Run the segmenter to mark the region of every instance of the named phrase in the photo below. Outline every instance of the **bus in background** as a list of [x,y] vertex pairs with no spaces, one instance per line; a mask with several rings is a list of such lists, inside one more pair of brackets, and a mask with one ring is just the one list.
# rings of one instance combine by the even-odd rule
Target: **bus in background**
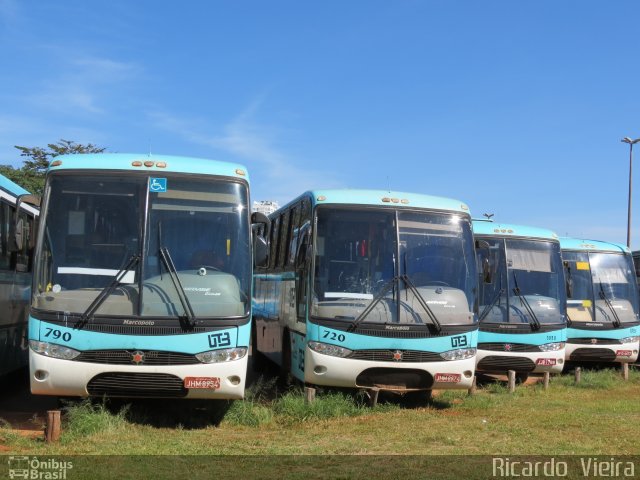
[[38,199],[30,195],[27,191],[4,176],[0,175],[0,349],[0,375],[4,375],[26,366],[28,361],[27,332],[29,302],[31,287],[33,258],[36,224],[38,216]]
[[36,252],[29,334],[30,379],[32,394],[83,396],[206,398],[243,398],[250,336],[252,259],[248,177],[243,166],[210,160],[171,156],[123,154],[93,154],[56,157],[47,172]]
[[566,360],[575,363],[591,362],[606,363],[616,362],[625,363],[634,362],[638,356],[640,333],[640,320],[638,314],[638,292],[633,262],[630,250],[623,245],[599,241],[570,238],[560,238],[564,265],[567,296],[567,314],[569,324],[567,334]]
[[473,224],[479,273],[479,332],[477,360],[477,370],[490,373],[504,373],[513,369],[520,381],[524,381],[530,373],[560,373],[564,366],[566,334],[566,303],[560,246],[557,235],[549,230],[518,225],[497,224],[486,220],[474,220]]
[[322,190],[306,192],[271,215],[270,255],[268,268],[256,270],[253,344],[262,360],[266,357],[298,380],[313,385],[407,392],[470,387],[474,375],[477,334],[475,313],[476,269],[470,218],[467,206],[458,201],[422,195],[365,190]]
[[638,290],[640,294],[640,250],[637,250],[632,252],[632,254],[634,265],[636,280],[637,286],[638,284]]

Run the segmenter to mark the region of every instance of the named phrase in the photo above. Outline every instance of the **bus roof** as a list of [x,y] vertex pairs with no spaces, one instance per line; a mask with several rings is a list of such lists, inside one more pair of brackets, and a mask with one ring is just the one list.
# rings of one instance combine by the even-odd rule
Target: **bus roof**
[[49,171],[66,170],[116,170],[156,172],[160,174],[164,172],[172,172],[227,176],[248,180],[248,174],[246,169],[243,165],[232,163],[200,158],[164,155],[105,153],[96,154],[79,154],[63,155],[55,157],[50,164]]
[[0,189],[1,189],[15,197],[22,195],[25,195],[30,193],[22,187],[12,181],[4,176],[0,174]]
[[593,240],[564,237],[560,238],[561,249],[565,250],[588,251],[599,252],[626,253],[630,253],[630,249],[622,244]]
[[314,206],[321,205],[359,205],[382,206],[391,206],[401,208],[426,208],[440,210],[454,211],[469,214],[469,207],[463,202],[449,198],[410,193],[381,190],[349,189],[324,189],[307,191],[281,208],[285,208],[296,202],[302,197],[310,197]]
[[478,220],[473,220],[473,227],[474,235],[488,235],[504,237],[534,238],[545,239],[558,240],[559,238],[556,233],[551,230],[535,227],[521,225],[497,223],[490,221],[480,219]]

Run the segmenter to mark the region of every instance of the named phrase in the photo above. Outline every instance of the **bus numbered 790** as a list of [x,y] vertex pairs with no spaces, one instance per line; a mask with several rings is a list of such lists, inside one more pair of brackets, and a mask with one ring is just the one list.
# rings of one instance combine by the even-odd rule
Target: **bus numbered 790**
[[250,336],[252,259],[248,177],[243,166],[217,161],[182,157],[123,154],[57,156],[47,173],[42,208],[42,222],[38,237],[29,328],[31,390],[35,394],[66,396],[165,397],[186,398],[243,398]]

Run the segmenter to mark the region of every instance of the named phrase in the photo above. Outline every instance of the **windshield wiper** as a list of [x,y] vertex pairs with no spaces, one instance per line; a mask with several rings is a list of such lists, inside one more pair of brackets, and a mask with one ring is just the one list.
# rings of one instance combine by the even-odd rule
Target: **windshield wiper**
[[604,290],[603,285],[598,277],[598,281],[600,286],[600,296],[605,302],[605,303],[611,312],[614,318],[612,323],[615,328],[619,328],[621,326],[621,322],[612,304],[608,298]]
[[129,259],[125,266],[122,267],[114,276],[110,284],[105,287],[96,297],[88,307],[74,327],[74,328],[79,329],[85,326],[93,317],[97,310],[112,293],[122,280],[129,270],[135,266],[140,260],[140,255],[134,254]]
[[388,292],[393,287],[400,276],[395,276],[385,284],[384,284],[378,295],[376,295],[372,301],[349,326],[347,329],[347,332],[354,332],[358,326],[375,307],[385,296]]
[[406,286],[410,287],[409,288],[417,299],[419,303],[426,312],[428,316],[435,328],[438,333],[440,333],[442,329],[441,325],[436,316],[423,297],[409,278],[408,275],[404,274],[399,278],[404,281]]
[[525,296],[521,292],[518,285],[517,278],[515,271],[513,271],[514,283],[515,287],[512,292],[518,296],[521,301],[521,303],[525,308],[531,319],[530,323],[532,330],[536,330],[540,329],[540,323],[538,319]]
[[502,287],[496,294],[490,303],[486,306],[485,307],[479,317],[478,321],[480,321],[484,320],[492,309],[500,299],[505,292],[505,291]]
[[[188,325],[189,328],[193,328],[196,323],[196,318],[191,305],[179,278],[178,273],[168,249],[165,247],[160,247],[159,252],[162,260],[169,273],[169,276],[173,284],[179,299],[183,307]],[[179,317],[181,324],[185,317]]]

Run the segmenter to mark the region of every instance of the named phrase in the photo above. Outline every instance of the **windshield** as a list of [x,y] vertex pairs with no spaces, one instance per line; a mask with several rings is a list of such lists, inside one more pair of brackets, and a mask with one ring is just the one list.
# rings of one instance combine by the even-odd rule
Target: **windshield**
[[564,251],[563,256],[565,263],[565,277],[567,285],[567,306],[568,316],[571,321],[590,322],[628,323],[638,321],[638,294],[634,277],[635,273],[631,257],[627,255],[611,253],[577,252]]
[[373,301],[375,306],[360,321],[374,323],[435,324],[430,315],[434,314],[439,324],[461,324],[474,322],[472,307],[475,300],[475,271],[470,224],[467,218],[450,213],[415,212],[319,208],[317,212],[317,228],[314,247],[315,257],[314,297],[311,311],[314,316],[354,322]]
[[486,272],[480,276],[480,305],[479,309],[480,321],[486,323],[545,324],[564,323],[563,315],[565,298],[563,285],[560,250],[558,242],[517,239],[507,239],[486,237],[482,239],[488,246],[478,248],[477,255],[480,271]]
[[[40,255],[37,267],[33,304],[37,309],[82,314],[93,310],[89,308],[99,295],[104,296],[94,306],[96,315],[172,317],[187,315],[178,289],[182,290],[197,317],[223,317],[247,315],[249,306],[248,302],[249,282],[251,277],[246,187],[238,183],[166,174],[160,179],[139,175],[50,175],[45,193],[47,206],[43,214]],[[179,281],[176,286],[158,258],[161,246],[168,251],[174,263]],[[110,289],[116,275],[121,279]],[[157,188],[158,182],[167,187]]]

